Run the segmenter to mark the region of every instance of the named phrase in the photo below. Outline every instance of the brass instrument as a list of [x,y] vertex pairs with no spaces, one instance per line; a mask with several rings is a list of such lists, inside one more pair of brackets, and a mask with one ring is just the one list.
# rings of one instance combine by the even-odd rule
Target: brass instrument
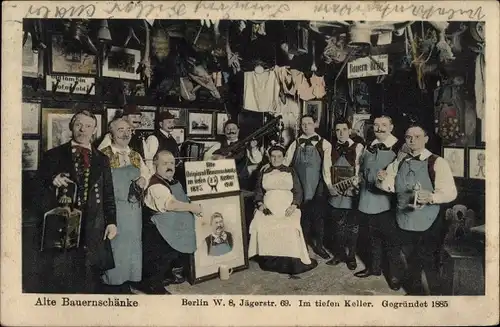
[[249,135],[245,138],[230,145],[228,147],[219,149],[214,152],[214,156],[220,156],[226,158],[232,158],[239,155],[243,151],[245,151],[252,140],[263,138],[272,134],[277,134],[279,131],[279,122],[282,117],[280,114],[269,121],[261,127]]

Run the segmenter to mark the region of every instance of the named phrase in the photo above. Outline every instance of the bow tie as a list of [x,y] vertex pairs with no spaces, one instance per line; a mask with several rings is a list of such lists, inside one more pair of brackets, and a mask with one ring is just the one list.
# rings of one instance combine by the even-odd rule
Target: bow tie
[[304,144],[308,145],[312,145],[312,142],[319,142],[319,137],[316,135],[309,138],[299,138],[299,143],[300,145]]
[[345,143],[338,143],[336,144],[336,148],[337,152],[341,153],[345,153],[349,147],[349,143],[347,142],[343,142]]
[[406,158],[408,160],[414,160],[421,161],[421,155],[419,154],[415,156],[414,156],[410,154],[408,154]]
[[82,156],[84,168],[89,168],[90,166],[90,156],[91,150],[85,147],[75,145],[75,146],[71,147],[75,150],[75,152],[81,155]]
[[382,143],[377,143],[377,144],[370,146],[368,149],[369,152],[374,153],[378,150],[390,150],[390,147],[389,147]]

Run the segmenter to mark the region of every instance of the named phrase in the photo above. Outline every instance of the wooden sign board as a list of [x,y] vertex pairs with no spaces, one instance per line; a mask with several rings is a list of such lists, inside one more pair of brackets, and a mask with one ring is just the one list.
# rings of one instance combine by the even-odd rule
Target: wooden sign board
[[187,193],[189,197],[204,195],[213,195],[231,192],[239,191],[240,189],[236,167],[234,159],[223,159],[225,160],[207,161],[194,161],[185,163],[185,169]]
[[[388,71],[388,54],[372,56],[372,60],[368,57],[359,58],[349,62],[348,65],[348,79],[373,76],[387,75]],[[380,67],[374,62],[375,61],[379,63]],[[380,69],[382,66],[383,70]]]

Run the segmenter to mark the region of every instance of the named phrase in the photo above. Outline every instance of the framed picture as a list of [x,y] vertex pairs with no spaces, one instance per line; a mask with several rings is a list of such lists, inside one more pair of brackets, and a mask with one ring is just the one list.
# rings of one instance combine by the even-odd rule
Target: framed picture
[[234,193],[229,193],[225,196],[200,196],[199,199],[193,199],[193,203],[199,203],[203,209],[202,217],[196,220],[196,235],[197,249],[191,257],[191,274],[190,283],[194,284],[214,278],[218,276],[219,267],[223,265],[234,271],[242,270],[248,268],[248,259],[245,221],[244,217],[243,200],[239,192]]
[[38,169],[39,156],[40,148],[40,140],[22,140],[22,170],[27,171],[33,171]]
[[36,103],[22,102],[22,134],[39,134],[40,111],[41,107],[41,103]]
[[139,74],[136,73],[141,59],[141,55],[140,50],[130,49],[113,46],[112,47],[103,63],[103,76],[108,77],[120,78],[122,79],[139,80],[140,78]]
[[217,113],[216,116],[216,131],[217,135],[223,135],[224,133],[224,125],[229,119],[229,115],[225,113]]
[[[42,131],[43,147],[45,151],[63,144],[71,140],[72,134],[69,125],[70,121],[74,114],[73,109],[66,109],[46,108],[42,110]],[[102,132],[102,115],[98,114],[95,114],[97,121],[97,131],[92,138],[92,142],[101,136]]]
[[107,108],[106,111],[106,116],[108,125],[117,115],[118,114],[120,114],[122,110],[121,109],[113,108]]
[[38,75],[39,54],[34,52],[32,49],[32,38],[31,33],[28,32],[26,42],[23,47],[22,60],[22,76],[31,77],[37,77]]
[[171,130],[171,134],[174,139],[176,140],[177,144],[181,145],[185,140],[185,129],[176,127]]
[[92,75],[96,74],[97,63],[97,59],[96,55],[87,53],[79,49],[71,48],[65,43],[62,35],[52,35],[51,42],[52,50],[50,58],[52,73],[60,73],[81,74]]
[[160,112],[169,111],[173,116],[174,114],[175,118],[174,123],[176,127],[186,127],[187,125],[187,110],[182,108],[176,108],[160,107]]
[[155,126],[155,122],[156,112],[154,111],[141,111],[141,125],[138,129],[145,130],[154,130]]
[[188,114],[188,135],[193,136],[213,136],[213,114],[204,112],[194,112],[190,111]]
[[479,179],[484,180],[486,179],[485,156],[485,149],[479,148],[469,148],[468,165],[468,177],[471,179]]
[[314,117],[314,119],[317,125],[319,125],[322,117],[322,112],[323,104],[321,100],[315,100],[313,101],[304,101],[302,113],[302,116],[307,115]]
[[458,177],[463,178],[465,177],[465,149],[456,147],[443,147],[443,157],[448,163],[454,177]]
[[356,114],[365,114],[370,113],[370,97],[367,83],[361,79],[351,79],[350,84],[351,88],[354,99],[354,107]]
[[369,114],[353,114],[352,125],[352,131],[355,135],[356,134],[365,140],[367,139],[367,135],[369,134],[370,124],[370,119],[371,115]]

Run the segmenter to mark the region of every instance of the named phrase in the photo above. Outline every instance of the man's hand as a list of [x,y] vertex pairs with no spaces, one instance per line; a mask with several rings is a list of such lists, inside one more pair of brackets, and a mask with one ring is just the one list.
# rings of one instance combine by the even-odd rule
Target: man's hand
[[201,204],[194,203],[190,204],[192,205],[192,209],[190,210],[193,214],[197,215],[201,215],[202,211],[203,212]]
[[141,177],[135,181],[136,185],[143,189],[147,188],[146,187],[146,179],[143,177]]
[[285,216],[288,217],[292,215],[296,209],[297,207],[297,206],[293,204],[289,206],[285,211]]
[[338,190],[335,188],[337,187],[331,186],[328,187],[330,195],[334,197],[338,196],[339,194]]
[[252,140],[250,143],[250,148],[253,149],[257,148],[258,142],[256,140]]
[[69,178],[68,179],[69,175],[68,173],[61,173],[56,176],[53,181],[53,185],[56,187],[60,187],[62,186],[67,187],[69,183],[73,183],[72,182]]
[[427,204],[431,202],[432,202],[432,192],[430,191],[425,190],[421,190],[417,192],[417,202],[420,204]]
[[384,181],[387,177],[388,174],[386,170],[379,170],[377,173],[377,179],[380,181]]
[[267,208],[264,203],[261,202],[258,206],[259,207],[257,207],[259,211],[264,212],[265,208],[266,210]]
[[117,235],[117,226],[114,224],[108,224],[105,230],[104,236],[104,240],[107,238],[111,240]]

